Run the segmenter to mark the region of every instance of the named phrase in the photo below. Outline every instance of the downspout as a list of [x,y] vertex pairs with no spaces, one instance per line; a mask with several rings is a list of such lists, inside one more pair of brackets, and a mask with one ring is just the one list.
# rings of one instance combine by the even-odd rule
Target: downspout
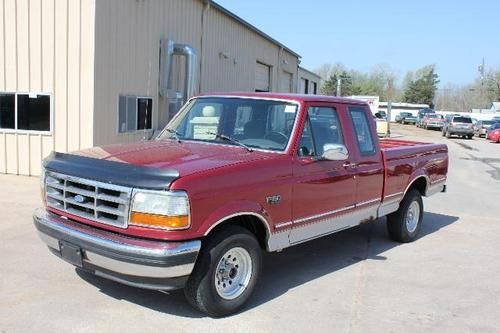
[[281,92],[281,75],[283,63],[282,64],[283,58],[283,51],[285,50],[281,46],[278,52],[278,66],[276,78],[277,84],[277,88],[275,91]]
[[210,7],[210,1],[208,0],[204,0],[204,7],[202,11],[201,22],[201,26],[200,47],[200,51],[199,72],[199,81],[198,92],[202,92],[202,81],[203,72],[204,50],[204,38],[206,27],[205,29],[206,15]]

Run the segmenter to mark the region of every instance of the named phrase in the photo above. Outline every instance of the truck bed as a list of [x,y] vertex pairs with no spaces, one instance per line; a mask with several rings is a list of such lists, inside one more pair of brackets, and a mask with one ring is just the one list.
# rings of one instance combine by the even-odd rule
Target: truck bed
[[434,185],[439,183],[445,180],[448,167],[448,161],[447,146],[443,144],[425,143],[405,140],[387,139],[381,139],[380,143],[385,169],[385,180],[383,194],[383,199],[388,200],[394,198],[398,198],[403,195],[411,181],[419,177],[427,178],[428,184],[427,190]]
[[393,139],[381,139],[380,142],[380,148],[383,149],[397,148],[404,147],[411,147],[423,145],[429,145],[429,143],[420,142],[414,141],[403,140]]

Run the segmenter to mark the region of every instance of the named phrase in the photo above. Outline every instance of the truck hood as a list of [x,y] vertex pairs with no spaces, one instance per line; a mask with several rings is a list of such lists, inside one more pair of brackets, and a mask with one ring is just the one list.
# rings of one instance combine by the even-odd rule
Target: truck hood
[[74,152],[73,154],[102,160],[106,160],[139,166],[151,167],[161,169],[176,169],[181,177],[191,174],[212,169],[255,160],[268,158],[272,158],[276,154],[257,151],[250,152],[242,147],[223,144],[210,144],[204,143],[183,141],[180,143],[174,140],[164,140],[160,141],[149,141],[130,144],[110,145],[102,146]]

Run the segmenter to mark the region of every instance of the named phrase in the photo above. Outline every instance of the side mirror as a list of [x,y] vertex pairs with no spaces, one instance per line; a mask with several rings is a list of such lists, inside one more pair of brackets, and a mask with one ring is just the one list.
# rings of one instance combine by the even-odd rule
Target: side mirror
[[325,144],[324,147],[322,156],[321,156],[323,160],[338,161],[347,160],[349,156],[348,150],[347,149],[344,145],[340,144]]

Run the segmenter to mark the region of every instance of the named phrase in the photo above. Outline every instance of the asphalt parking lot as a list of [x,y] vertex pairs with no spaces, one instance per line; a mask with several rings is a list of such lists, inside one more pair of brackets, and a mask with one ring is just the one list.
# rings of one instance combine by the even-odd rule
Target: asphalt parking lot
[[185,301],[181,290],[167,294],[124,286],[76,271],[51,254],[37,237],[31,219],[31,212],[40,204],[38,179],[34,178],[0,175],[0,208],[2,212],[0,227],[0,332],[158,332],[309,332],[313,331],[348,332],[500,332],[500,144],[489,143],[484,139],[445,139],[436,131],[428,131],[411,126],[392,125],[393,133],[406,139],[448,143],[451,161],[447,193],[425,199],[424,225],[420,239],[410,244],[398,244],[388,239],[383,219],[376,223],[365,225],[276,253],[265,255],[263,274],[255,294],[246,308],[240,313],[228,318],[212,319],[191,309]]

